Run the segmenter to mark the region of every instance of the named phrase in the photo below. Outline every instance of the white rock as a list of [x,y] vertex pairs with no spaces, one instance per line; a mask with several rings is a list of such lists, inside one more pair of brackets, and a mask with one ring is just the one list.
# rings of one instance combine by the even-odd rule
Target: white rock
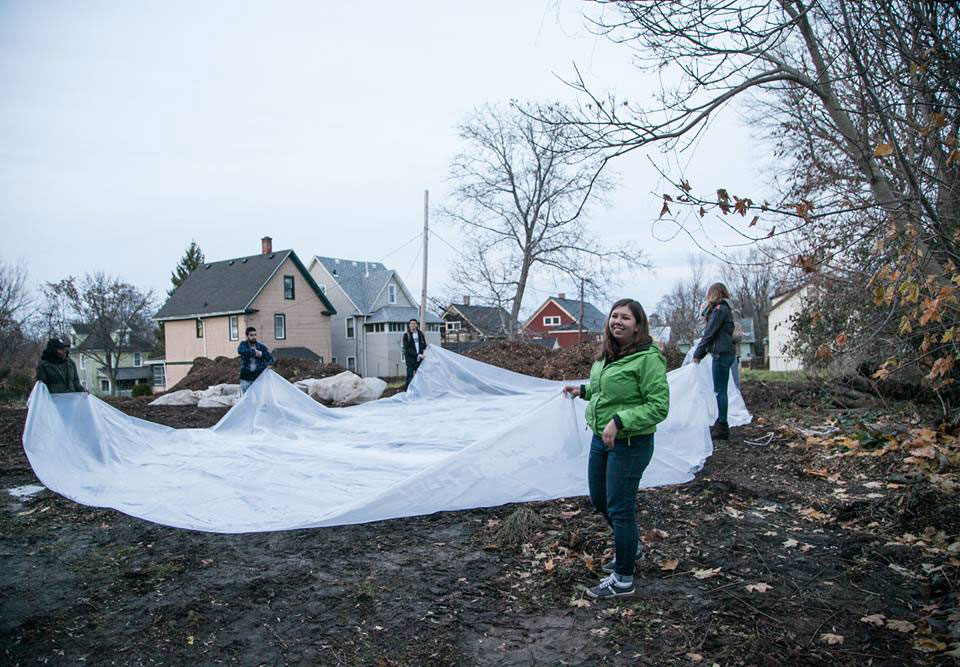
[[383,394],[387,387],[387,383],[380,378],[372,377],[362,378],[367,388],[367,391],[364,397],[364,401],[371,401],[379,399]]
[[236,404],[240,397],[239,393],[226,395],[224,394],[218,395],[204,396],[197,402],[197,407],[202,408],[212,408],[231,407]]
[[202,392],[185,389],[168,393],[157,398],[148,405],[157,405],[161,406],[166,405],[182,406],[196,405],[201,398]]

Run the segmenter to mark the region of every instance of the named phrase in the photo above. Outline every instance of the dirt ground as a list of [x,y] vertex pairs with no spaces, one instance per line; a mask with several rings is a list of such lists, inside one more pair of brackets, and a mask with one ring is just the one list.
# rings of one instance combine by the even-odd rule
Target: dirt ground
[[[83,507],[47,491],[22,502],[4,490],[36,482],[20,445],[26,410],[0,409],[0,662],[9,665],[59,664],[424,665],[924,665],[955,664],[959,638],[958,571],[960,557],[956,433],[930,428],[931,420],[908,403],[840,409],[817,393],[783,384],[745,384],[745,394],[757,420],[720,444],[699,476],[688,484],[642,491],[638,498],[643,543],[637,571],[638,595],[614,602],[590,603],[582,589],[596,581],[598,564],[610,554],[608,531],[583,498],[435,515],[355,526],[245,535],[216,535],[165,528],[106,509]],[[187,407],[152,408],[133,400],[118,403],[129,414],[176,426],[211,426],[225,411]]]

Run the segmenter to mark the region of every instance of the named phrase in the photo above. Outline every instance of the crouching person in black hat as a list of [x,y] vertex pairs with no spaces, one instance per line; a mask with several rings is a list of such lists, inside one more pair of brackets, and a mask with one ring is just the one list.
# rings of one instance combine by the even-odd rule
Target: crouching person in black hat
[[37,381],[44,383],[51,394],[85,391],[79,380],[78,372],[74,363],[69,357],[69,344],[57,338],[52,338],[48,342],[38,365],[36,375]]

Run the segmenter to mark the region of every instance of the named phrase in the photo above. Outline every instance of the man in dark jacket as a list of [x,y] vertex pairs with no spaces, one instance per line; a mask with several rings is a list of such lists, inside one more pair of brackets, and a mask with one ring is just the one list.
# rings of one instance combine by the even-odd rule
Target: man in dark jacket
[[267,367],[274,364],[274,360],[268,348],[257,341],[257,331],[253,326],[245,328],[246,340],[240,343],[238,347],[238,354],[241,358],[242,362],[240,377],[240,390],[243,394]]
[[406,378],[405,391],[408,389],[419,366],[422,361],[427,344],[424,334],[419,329],[419,322],[415,319],[411,319],[408,323],[407,331],[403,337],[403,353],[407,371]]
[[36,373],[36,380],[44,383],[51,394],[77,392],[85,391],[79,380],[78,371],[73,361],[68,357],[69,351],[69,345],[58,338],[52,338],[48,342],[39,362]]

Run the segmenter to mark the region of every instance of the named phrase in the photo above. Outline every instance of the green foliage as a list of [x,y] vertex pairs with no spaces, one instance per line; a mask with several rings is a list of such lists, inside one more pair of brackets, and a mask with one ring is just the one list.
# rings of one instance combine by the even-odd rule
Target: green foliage
[[171,274],[171,281],[173,288],[168,291],[168,296],[172,294],[183,282],[192,271],[205,263],[205,256],[196,241],[192,240],[179,261],[175,269]]
[[137,384],[133,387],[132,394],[133,398],[152,396],[153,392],[151,386],[148,384],[142,383],[144,384]]

